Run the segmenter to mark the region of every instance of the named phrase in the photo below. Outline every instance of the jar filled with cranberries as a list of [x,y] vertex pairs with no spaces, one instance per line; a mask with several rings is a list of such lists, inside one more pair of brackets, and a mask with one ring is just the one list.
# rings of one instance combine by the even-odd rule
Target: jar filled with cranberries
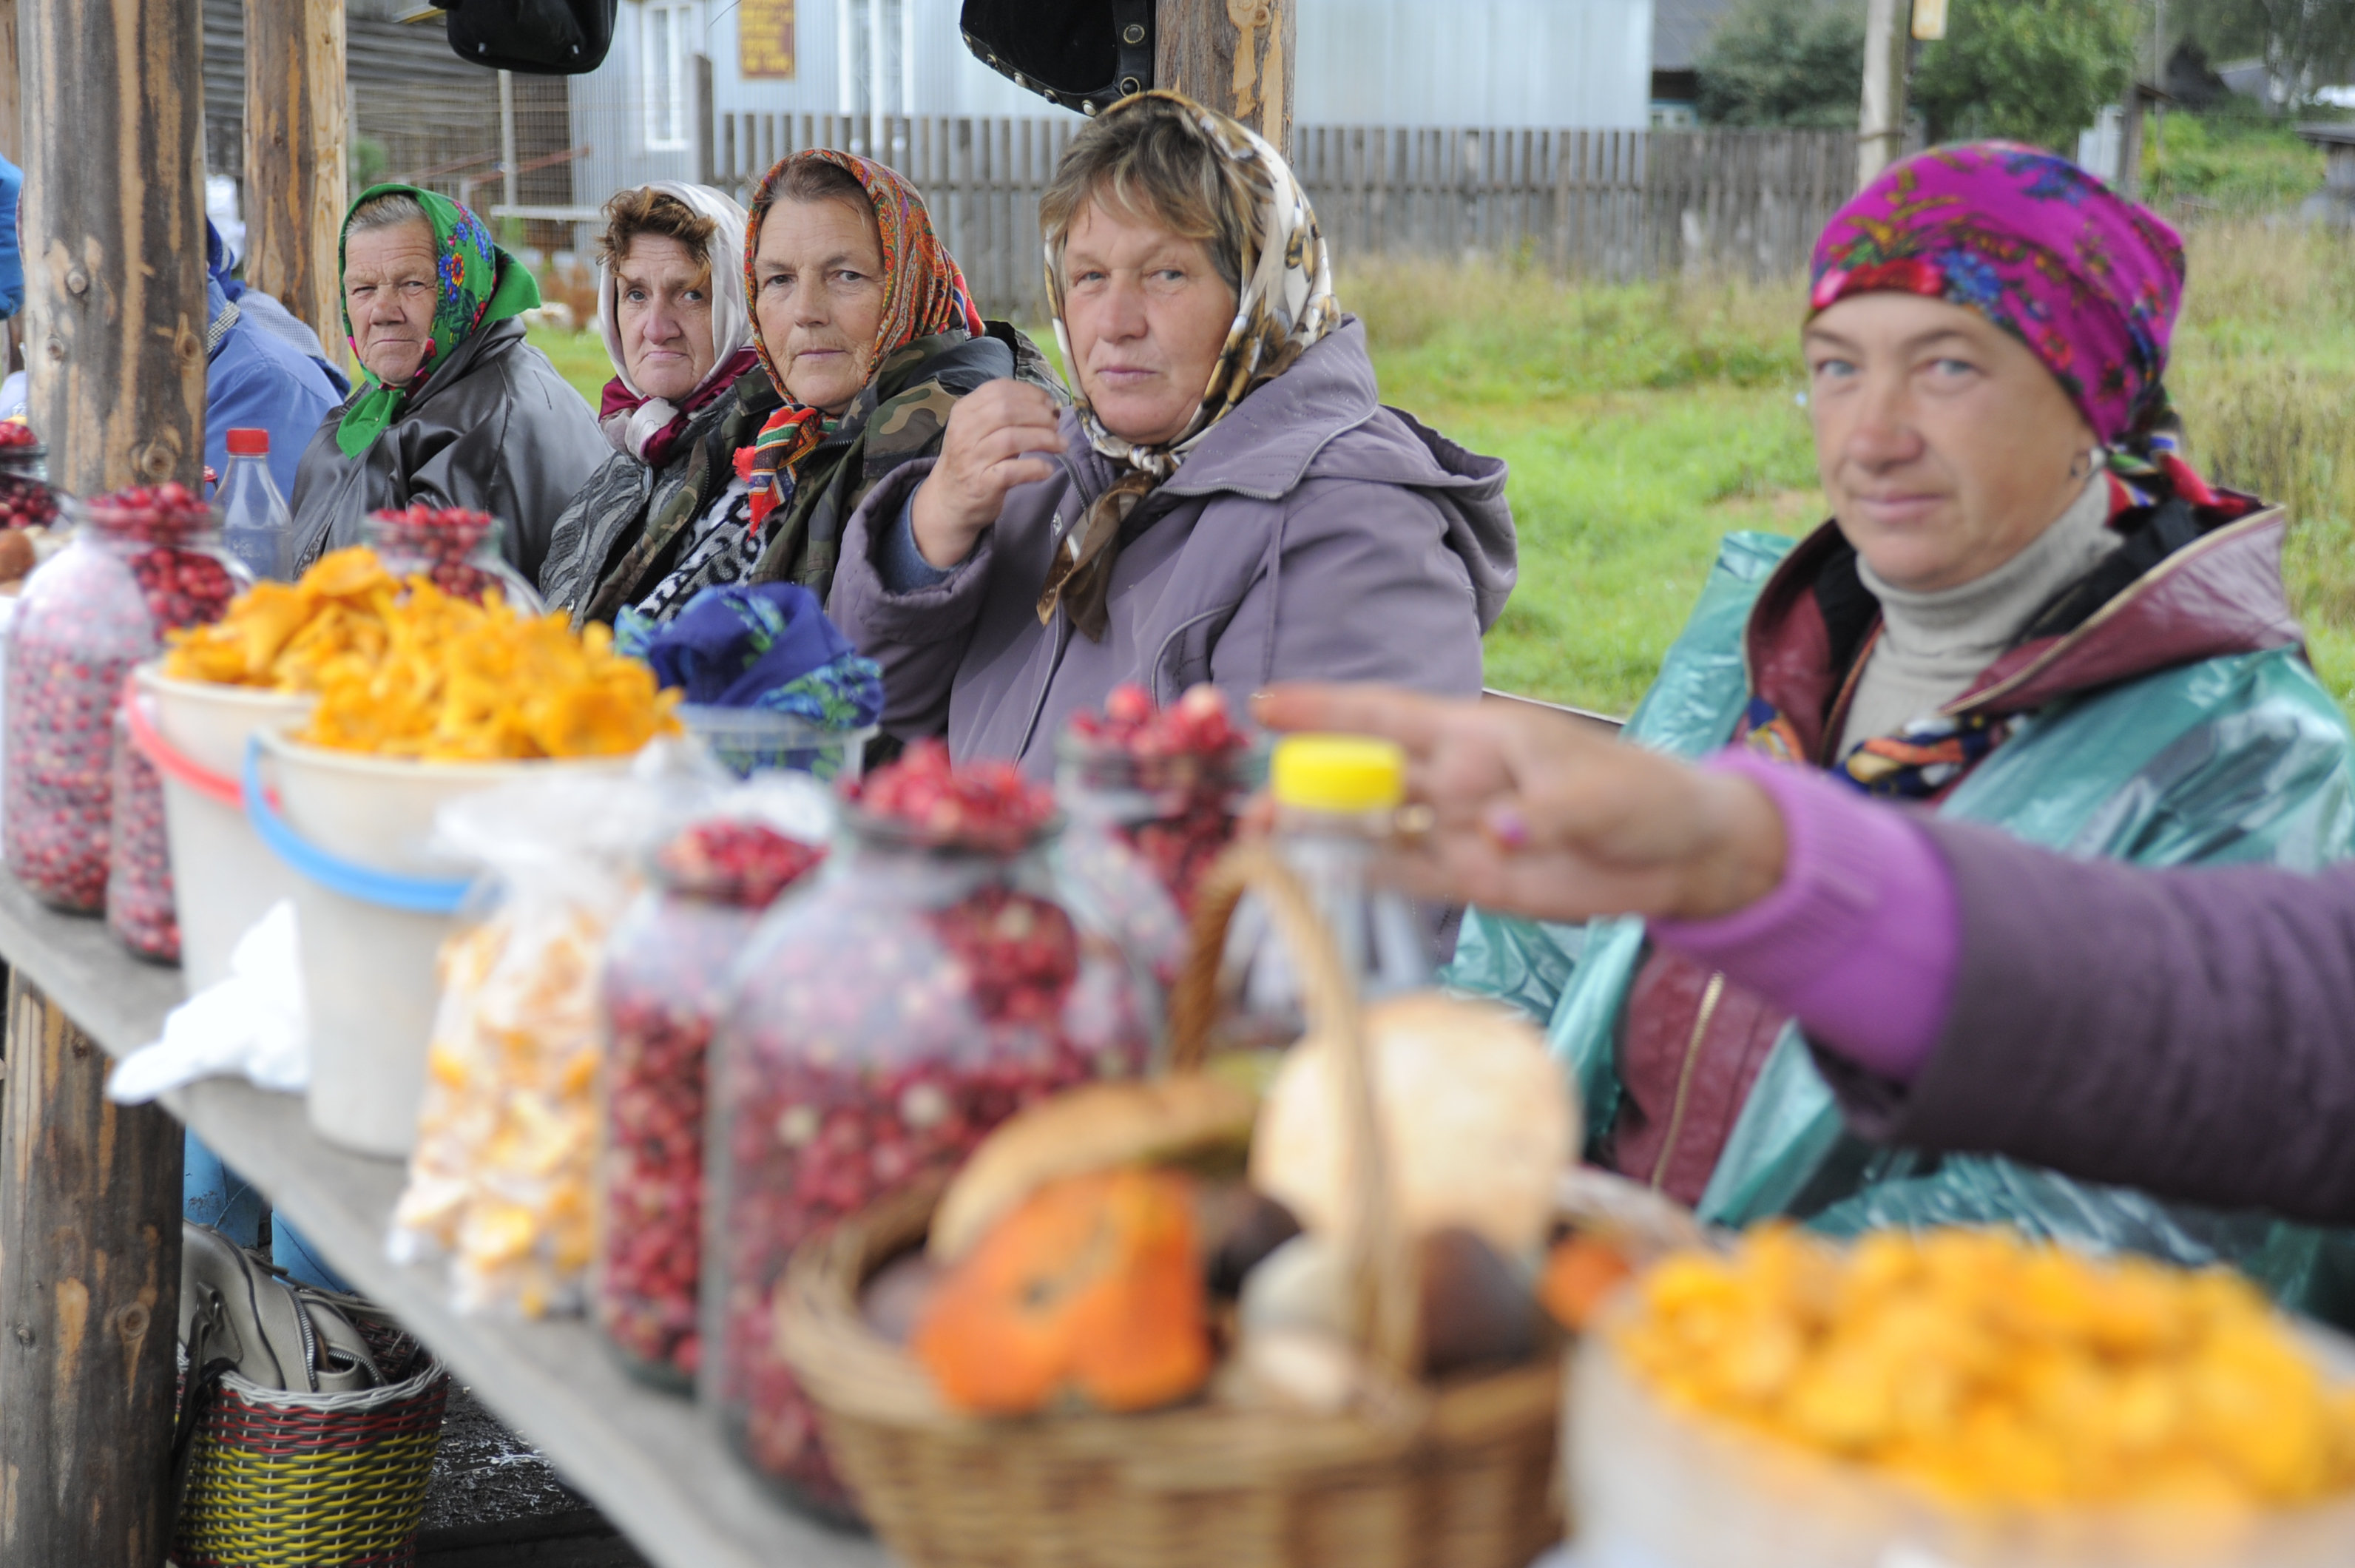
[[698,1308],[702,1231],[708,1054],[730,972],[762,914],[782,891],[824,859],[825,850],[753,821],[717,820],[690,827],[656,854],[649,885],[610,938],[602,986],[607,1036],[602,1248],[596,1296],[598,1321],[627,1367],[653,1382],[690,1389],[700,1360]]
[[[0,827],[7,867],[33,894],[59,910],[95,913],[106,904],[116,709],[131,667],[161,651],[165,632],[216,620],[250,577],[221,550],[215,511],[183,485],[133,488],[65,507],[75,531],[67,547],[28,579],[9,627],[5,717],[6,769]],[[126,873],[162,889],[162,905],[170,906],[169,871],[155,836],[153,853]],[[158,788],[152,770],[133,770],[146,791]]]
[[1264,752],[1233,720],[1221,691],[1202,684],[1167,708],[1157,708],[1144,688],[1124,685],[1111,692],[1103,713],[1079,712],[1057,741],[1056,793],[1069,825],[1059,851],[1068,877],[1087,893],[1096,912],[1144,959],[1163,988],[1173,984],[1185,959],[1194,892],[1202,877],[1232,839],[1242,805],[1264,774]]
[[27,425],[10,421],[0,422],[0,528],[46,527],[55,521],[59,514],[59,498],[48,484],[46,448]]
[[446,594],[478,603],[496,587],[508,604],[536,614],[546,606],[529,581],[506,560],[502,549],[505,524],[486,513],[463,508],[432,508],[419,503],[404,510],[378,510],[363,520],[363,542],[374,550],[387,571],[399,579],[421,574]]
[[773,1296],[790,1253],[804,1240],[926,1176],[957,1167],[988,1131],[1018,1109],[1080,1083],[1140,1072],[1154,1030],[1136,968],[1114,935],[1086,922],[1055,874],[1050,853],[1059,827],[1050,793],[1003,763],[951,767],[944,746],[927,741],[847,791],[843,827],[824,870],[768,914],[741,961],[712,1073],[712,1214],[704,1291],[703,1393],[748,1461],[807,1508],[847,1518],[853,1509],[821,1445],[815,1414],[774,1347]]

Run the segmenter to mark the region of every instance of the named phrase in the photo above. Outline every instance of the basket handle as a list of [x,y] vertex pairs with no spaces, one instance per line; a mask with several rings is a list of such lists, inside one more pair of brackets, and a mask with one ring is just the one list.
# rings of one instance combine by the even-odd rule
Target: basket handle
[[1198,889],[1188,961],[1172,990],[1169,1068],[1179,1074],[1201,1070],[1219,1008],[1218,981],[1231,919],[1245,892],[1258,894],[1300,977],[1310,1036],[1324,1039],[1333,1053],[1333,1080],[1339,1103],[1345,1213],[1338,1229],[1357,1345],[1375,1371],[1412,1383],[1419,1360],[1418,1280],[1390,1177],[1373,1087],[1370,1051],[1359,997],[1323,919],[1301,881],[1264,843],[1244,842],[1231,848],[1211,868]]

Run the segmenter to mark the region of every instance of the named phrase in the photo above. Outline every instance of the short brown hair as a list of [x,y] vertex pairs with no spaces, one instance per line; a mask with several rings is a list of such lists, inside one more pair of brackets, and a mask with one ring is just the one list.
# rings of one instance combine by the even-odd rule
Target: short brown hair
[[597,259],[610,270],[620,266],[636,238],[650,234],[677,240],[695,258],[699,270],[698,287],[709,282],[710,262],[709,243],[719,226],[715,219],[698,213],[674,195],[646,187],[628,188],[615,194],[603,207],[606,227],[596,241]]
[[1074,136],[1042,197],[1039,209],[1042,232],[1059,267],[1070,229],[1082,206],[1092,201],[1205,242],[1223,280],[1240,293],[1242,272],[1257,240],[1251,226],[1255,214],[1231,184],[1224,158],[1181,103],[1156,94],[1130,101],[1091,122]]

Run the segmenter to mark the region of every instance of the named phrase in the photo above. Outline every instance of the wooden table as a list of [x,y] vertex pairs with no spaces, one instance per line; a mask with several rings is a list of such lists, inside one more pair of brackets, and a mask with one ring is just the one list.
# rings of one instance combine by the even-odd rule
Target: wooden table
[[[437,1270],[390,1264],[383,1249],[389,1216],[405,1178],[401,1163],[347,1153],[323,1143],[309,1129],[301,1098],[261,1091],[241,1080],[209,1079],[169,1094],[163,1104],[269,1200],[358,1289],[400,1316],[500,1418],[533,1445],[652,1562],[669,1568],[883,1568],[890,1560],[874,1542],[826,1530],[783,1506],[744,1468],[696,1406],[635,1381],[622,1371],[583,1319],[511,1322],[454,1314]],[[180,972],[131,959],[98,922],[50,913],[0,872],[0,956],[112,1057],[156,1039],[164,1015],[183,997]],[[31,1456],[0,1453],[0,1470],[13,1472]],[[159,1321],[176,1322],[176,1302],[158,1307]]]

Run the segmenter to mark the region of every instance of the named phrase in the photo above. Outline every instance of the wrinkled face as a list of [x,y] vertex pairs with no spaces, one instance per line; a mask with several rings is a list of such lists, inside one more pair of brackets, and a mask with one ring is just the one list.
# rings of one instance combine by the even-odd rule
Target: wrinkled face
[[1202,401],[1237,309],[1237,293],[1220,274],[1207,243],[1091,200],[1074,214],[1063,251],[1064,320],[1082,391],[1106,430],[1130,442],[1153,445],[1178,438]]
[[399,386],[411,379],[429,356],[438,290],[437,249],[430,225],[414,220],[389,227],[351,232],[346,239],[343,287],[357,357],[369,370],[387,385]]
[[716,356],[709,271],[682,241],[666,235],[638,234],[613,267],[616,324],[630,381],[647,397],[677,401],[691,394],[712,368]]
[[779,201],[762,222],[754,260],[755,320],[762,341],[794,400],[837,416],[847,410],[872,375],[875,342],[887,304],[880,238],[872,209],[846,200]]
[[1934,592],[1976,581],[2019,555],[2082,494],[2098,441],[2059,384],[2027,347],[1976,312],[1945,301],[1896,293],[1871,293],[1839,301],[1811,321],[1803,337],[1820,476],[1842,534],[1886,581],[1909,591]]

